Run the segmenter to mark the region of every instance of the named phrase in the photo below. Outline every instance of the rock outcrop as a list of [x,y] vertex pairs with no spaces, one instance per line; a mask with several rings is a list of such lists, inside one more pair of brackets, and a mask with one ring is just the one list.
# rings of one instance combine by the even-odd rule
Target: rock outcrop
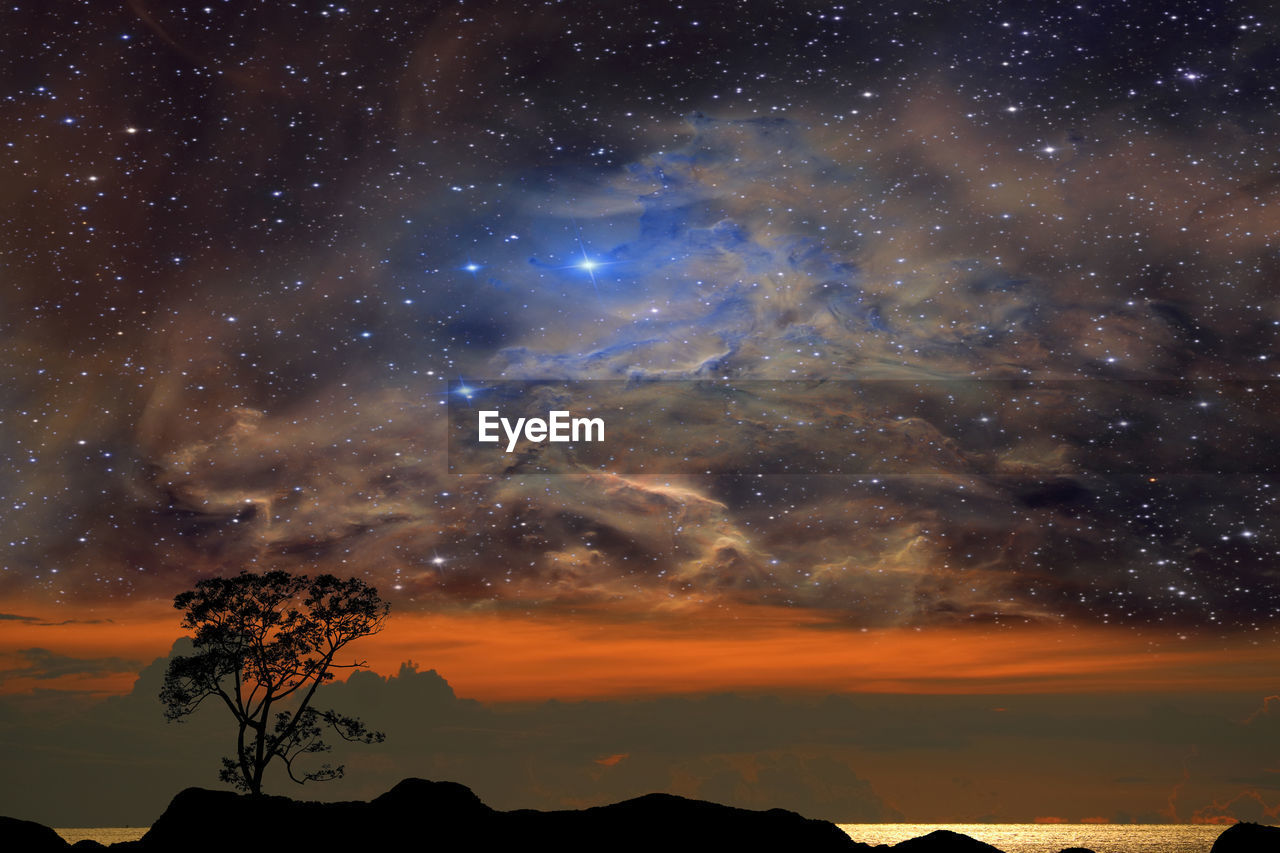
[[1215,841],[1209,853],[1268,853],[1272,851],[1280,851],[1280,827],[1269,826],[1243,822],[1229,826]]
[[35,822],[0,816],[0,850],[19,851],[26,853],[46,853],[46,851],[68,851],[70,847],[65,840],[52,829]]
[[901,842],[891,848],[896,853],[1001,853],[998,848],[960,833],[943,829],[939,829],[922,836]]

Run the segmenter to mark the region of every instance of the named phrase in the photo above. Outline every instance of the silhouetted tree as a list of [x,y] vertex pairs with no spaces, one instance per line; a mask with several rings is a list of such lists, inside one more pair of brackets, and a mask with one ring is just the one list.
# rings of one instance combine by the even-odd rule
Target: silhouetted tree
[[325,764],[310,772],[294,765],[299,756],[331,750],[321,737],[330,728],[345,740],[367,743],[382,742],[384,734],[367,729],[359,719],[310,707],[318,686],[333,678],[332,669],[364,667],[366,662],[337,663],[335,657],[350,641],[379,632],[390,608],[374,588],[356,578],[341,580],[328,574],[312,578],[275,570],[261,575],[245,572],[233,577],[208,579],[176,597],[173,605],[184,612],[183,626],[194,631],[195,654],[171,660],[160,695],[168,721],[180,721],[211,697],[227,706],[238,725],[235,757],[223,758],[220,779],[252,794],[261,794],[264,771],[273,760],[280,759],[295,783],[341,778],[344,767]]

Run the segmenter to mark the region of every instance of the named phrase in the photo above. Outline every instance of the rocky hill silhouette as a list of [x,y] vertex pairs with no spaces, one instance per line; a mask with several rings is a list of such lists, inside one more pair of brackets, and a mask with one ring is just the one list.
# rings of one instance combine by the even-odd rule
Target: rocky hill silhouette
[[[1001,853],[997,848],[959,833],[941,830],[891,846],[854,842],[834,823],[806,818],[785,809],[754,811],[666,794],[652,794],[605,806],[565,811],[494,810],[462,784],[410,778],[370,802],[326,803],[189,788],[177,794],[141,840],[105,846],[91,840],[69,845],[51,829],[33,822],[0,816],[0,849],[33,853],[72,850],[139,851],[143,853],[210,853],[299,850],[309,853],[334,853],[363,850],[391,853],[429,849],[513,851],[531,846],[551,846],[564,853],[613,852],[673,853],[719,849],[739,851],[785,850],[809,853],[879,851],[902,853]],[[1280,829],[1242,823],[1226,830],[1213,847],[1213,853],[1236,853],[1280,849]]]

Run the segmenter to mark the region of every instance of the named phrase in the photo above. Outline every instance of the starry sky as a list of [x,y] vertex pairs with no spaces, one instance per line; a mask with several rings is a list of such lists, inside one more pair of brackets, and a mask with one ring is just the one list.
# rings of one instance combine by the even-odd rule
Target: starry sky
[[[508,806],[585,804],[658,789],[856,819],[1030,819],[1035,816],[1278,817],[1280,786],[1265,750],[1277,688],[1280,307],[1276,306],[1280,34],[1268,3],[449,2],[10,4],[4,11],[0,327],[0,720],[53,787],[52,752],[66,730],[150,704],[156,665],[181,634],[171,598],[203,576],[272,568],[360,576],[380,588],[394,616],[365,649],[374,671],[348,701],[432,709],[465,729],[534,732],[569,749],[488,743],[442,757],[433,734],[382,756],[374,776],[452,774]],[[610,416],[601,454],[549,446],[462,467],[450,426],[513,384],[584,394]],[[717,716],[810,735],[705,744]],[[1067,797],[1080,755],[1115,781],[1096,803]],[[944,754],[960,769],[982,757],[994,770],[978,781],[959,769],[922,795],[912,784]],[[1054,779],[1013,765],[1028,743],[1041,750]],[[42,811],[48,789],[33,785],[30,811],[71,822],[88,813]],[[166,752],[163,724],[134,745],[150,756]],[[847,711],[878,740],[840,733],[838,709]],[[999,738],[1013,696],[1030,722]],[[64,770],[119,761],[87,747]],[[606,742],[622,719],[637,732],[632,745]],[[954,739],[931,728],[938,714],[961,721]],[[504,787],[515,754],[530,781]],[[182,771],[156,767],[155,797]]]

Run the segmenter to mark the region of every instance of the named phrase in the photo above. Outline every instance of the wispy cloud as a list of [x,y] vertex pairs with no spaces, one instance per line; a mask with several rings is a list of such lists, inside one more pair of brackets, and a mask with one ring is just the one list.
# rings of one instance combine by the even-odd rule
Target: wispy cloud
[[140,662],[116,657],[92,658],[81,658],[60,654],[44,648],[33,647],[18,650],[17,654],[26,664],[15,668],[0,671],[0,679],[19,678],[29,678],[44,680],[76,675],[100,675],[136,671],[140,666]]
[[109,619],[74,619],[50,620],[40,617],[8,613],[0,613],[0,621],[10,621],[42,626],[58,626],[72,624],[102,624],[114,622]]

